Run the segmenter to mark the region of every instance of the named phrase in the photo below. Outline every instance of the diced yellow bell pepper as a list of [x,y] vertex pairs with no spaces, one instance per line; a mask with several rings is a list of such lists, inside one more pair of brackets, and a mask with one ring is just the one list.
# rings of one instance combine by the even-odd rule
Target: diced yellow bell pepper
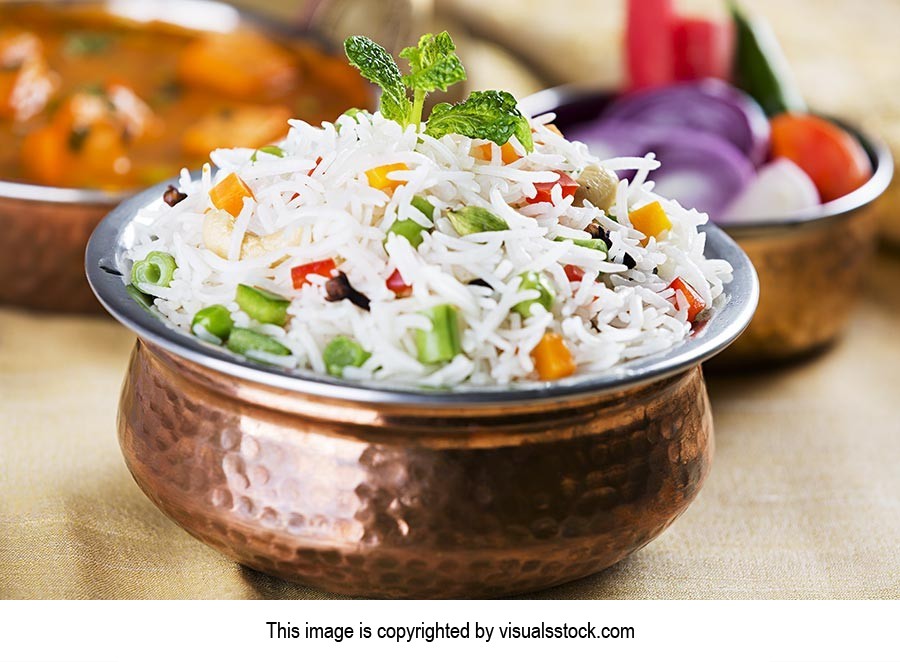
[[[658,238],[662,233],[671,229],[672,224],[661,205],[657,200],[647,205],[629,213],[629,217],[634,228],[643,234],[648,238],[652,236]],[[643,239],[641,245],[646,245],[648,239]]]
[[547,332],[531,353],[536,369],[541,380],[548,381],[557,380],[574,374],[576,367],[575,362],[563,339],[558,333]]
[[209,195],[212,203],[216,208],[227,212],[233,217],[237,217],[243,209],[244,202],[244,198],[255,198],[251,190],[245,182],[239,177],[235,173],[231,173],[220,182],[210,189]]
[[388,175],[393,172],[408,170],[406,164],[400,163],[394,163],[375,167],[365,172],[370,186],[379,189],[392,191],[398,187],[402,182],[397,180],[389,179]]
[[[501,159],[503,163],[507,165],[513,163],[521,158],[511,143],[508,142],[501,146]],[[492,157],[492,143],[486,143],[474,148],[473,152],[473,156],[482,160],[491,161]]]

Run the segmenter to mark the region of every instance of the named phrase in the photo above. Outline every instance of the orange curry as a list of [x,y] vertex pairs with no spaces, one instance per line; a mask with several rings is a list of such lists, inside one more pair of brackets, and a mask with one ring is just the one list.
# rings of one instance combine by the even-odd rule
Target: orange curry
[[141,23],[111,14],[97,5],[0,4],[0,178],[56,186],[120,190],[149,185],[175,175],[181,166],[199,167],[217,147],[259,147],[280,139],[287,131],[287,120],[295,116],[314,123],[333,119],[349,107],[369,107],[372,97],[364,82],[342,57],[328,55],[307,42],[279,42],[246,25],[228,33],[197,32],[166,22]]

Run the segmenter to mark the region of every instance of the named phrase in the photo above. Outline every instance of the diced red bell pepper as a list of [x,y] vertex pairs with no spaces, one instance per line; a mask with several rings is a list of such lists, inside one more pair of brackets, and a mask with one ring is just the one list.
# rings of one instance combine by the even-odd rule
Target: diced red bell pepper
[[674,19],[673,0],[628,0],[626,36],[625,40],[626,52],[626,62],[630,89],[640,89],[664,85],[673,81],[674,73],[672,38],[672,27]]
[[677,17],[674,22],[673,29],[674,76],[676,80],[688,81],[711,77],[726,80],[730,79],[735,45],[735,30],[732,22],[689,17]]
[[395,269],[386,281],[387,288],[394,292],[397,298],[403,298],[412,294],[412,287],[404,282],[399,270]]
[[564,271],[570,283],[571,282],[581,282],[585,274],[584,270],[577,266],[573,265],[564,265]]
[[312,274],[320,275],[327,278],[332,276],[333,271],[337,268],[334,259],[329,258],[325,260],[309,263],[292,268],[291,273],[294,289],[301,289],[304,285],[308,283],[307,277]]
[[[688,322],[693,323],[696,318],[705,308],[705,303],[698,293],[689,285],[680,278],[676,278],[669,286],[671,288],[682,293],[687,301],[688,308],[688,312],[687,316]],[[678,308],[678,299],[674,295],[671,300]]]
[[574,195],[578,188],[578,183],[567,174],[563,172],[555,171],[559,176],[557,181],[537,183],[535,185],[537,191],[536,195],[526,200],[527,204],[532,204],[540,202],[552,202],[551,191],[557,184],[561,186],[563,197]]

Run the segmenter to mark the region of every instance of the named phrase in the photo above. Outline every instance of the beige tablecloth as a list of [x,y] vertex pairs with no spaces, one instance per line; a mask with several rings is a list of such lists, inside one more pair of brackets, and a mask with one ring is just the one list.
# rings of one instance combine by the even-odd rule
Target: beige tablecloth
[[[600,598],[900,598],[900,287],[900,256],[882,256],[873,268],[856,317],[844,341],[817,359],[774,372],[710,378],[718,448],[710,479],[693,506],[659,539],[607,572],[543,593],[545,597]],[[132,342],[131,335],[108,319],[70,318],[0,310],[0,598],[191,598],[330,597],[313,590],[280,582],[236,565],[187,535],[155,509],[133,482],[122,461],[115,436],[116,399]]]

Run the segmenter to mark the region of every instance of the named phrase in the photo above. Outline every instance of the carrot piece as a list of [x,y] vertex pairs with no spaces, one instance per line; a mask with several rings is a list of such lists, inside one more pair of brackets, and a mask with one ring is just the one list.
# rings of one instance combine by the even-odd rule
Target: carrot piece
[[641,241],[642,245],[646,245],[649,237],[658,237],[664,232],[671,229],[672,225],[662,206],[657,200],[647,205],[629,213],[629,217],[634,228],[648,237]]
[[243,209],[245,198],[255,198],[251,190],[243,180],[234,173],[231,173],[209,190],[209,195],[212,203],[216,208],[227,212],[233,217],[237,217]]
[[824,202],[829,202],[852,192],[864,184],[872,175],[871,163],[862,146],[851,134],[825,119],[805,114],[787,113],[774,117],[771,121],[771,150],[774,158],[782,157],[791,160],[807,173],[815,184]]
[[[508,142],[501,146],[501,159],[503,163],[507,165],[517,161],[520,157],[511,143]],[[485,144],[475,147],[473,151],[473,156],[482,160],[491,161],[492,157],[492,143],[485,143]]]
[[536,369],[541,380],[548,381],[560,379],[574,374],[576,367],[574,360],[562,337],[556,333],[547,332],[531,353]]
[[[688,322],[693,323],[696,318],[706,307],[705,303],[698,293],[688,284],[680,278],[676,278],[669,286],[671,288],[682,293],[686,300],[688,307],[688,312],[687,316]],[[674,295],[671,299],[674,305],[678,308],[678,299]]]
[[398,187],[402,182],[397,180],[389,179],[388,175],[393,172],[408,170],[406,165],[402,163],[395,163],[375,167],[365,172],[370,186],[379,189],[392,191]]
[[58,186],[64,183],[69,161],[66,137],[57,125],[49,125],[31,132],[26,136],[22,144],[21,155],[21,161],[24,172],[28,178],[40,184]]

